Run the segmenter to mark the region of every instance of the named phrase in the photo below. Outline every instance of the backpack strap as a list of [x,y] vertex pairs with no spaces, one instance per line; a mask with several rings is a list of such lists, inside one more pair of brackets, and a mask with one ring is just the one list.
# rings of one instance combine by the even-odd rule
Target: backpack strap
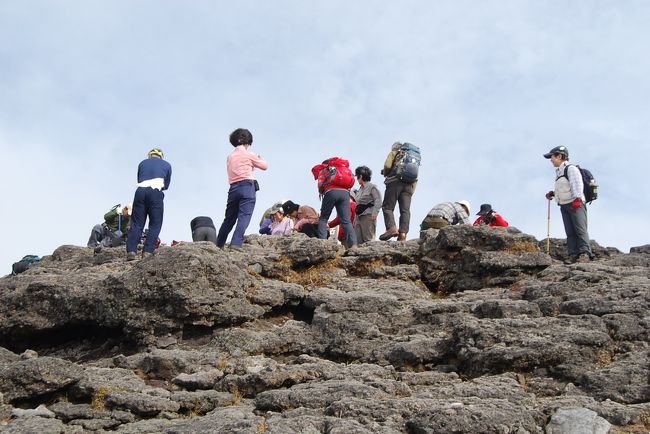
[[569,164],[567,164],[565,167],[563,174],[557,177],[556,180],[556,181],[561,178],[564,177],[568,179],[568,168],[573,165]]

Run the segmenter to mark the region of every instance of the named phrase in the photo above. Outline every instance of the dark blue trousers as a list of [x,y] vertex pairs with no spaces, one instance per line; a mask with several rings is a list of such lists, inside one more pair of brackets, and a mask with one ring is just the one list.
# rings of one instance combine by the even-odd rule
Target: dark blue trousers
[[252,180],[245,180],[231,184],[228,194],[227,203],[224,220],[219,230],[217,238],[217,246],[223,247],[230,232],[236,222],[236,226],[231,241],[231,245],[241,247],[243,243],[244,234],[250,222],[256,201],[256,191]]
[[155,249],[155,245],[162,227],[164,208],[164,194],[162,191],[148,187],[138,187],[135,193],[131,218],[131,228],[128,233],[127,242],[127,252],[136,252],[147,218],[149,219],[149,230],[144,248],[144,252],[152,253]]

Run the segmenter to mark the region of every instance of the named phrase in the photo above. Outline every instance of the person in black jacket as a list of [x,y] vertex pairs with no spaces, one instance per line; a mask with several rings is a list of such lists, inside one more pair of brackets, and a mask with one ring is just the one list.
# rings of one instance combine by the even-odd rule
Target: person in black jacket
[[215,227],[213,222],[211,218],[206,216],[198,216],[193,219],[190,223],[192,234],[192,238],[193,242],[202,241],[208,241],[213,242],[216,246],[217,242],[217,236]]

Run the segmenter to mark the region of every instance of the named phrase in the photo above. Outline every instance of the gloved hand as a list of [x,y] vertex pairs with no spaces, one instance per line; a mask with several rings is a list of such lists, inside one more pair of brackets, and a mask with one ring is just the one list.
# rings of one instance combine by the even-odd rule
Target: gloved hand
[[576,198],[572,203],[572,207],[574,211],[578,209],[582,206],[583,203],[581,198]]
[[547,200],[551,200],[554,196],[554,191],[550,191],[545,195],[547,199]]

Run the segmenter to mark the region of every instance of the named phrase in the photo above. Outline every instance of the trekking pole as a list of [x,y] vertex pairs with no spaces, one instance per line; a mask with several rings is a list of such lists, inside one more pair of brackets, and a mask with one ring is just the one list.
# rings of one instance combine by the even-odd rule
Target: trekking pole
[[546,251],[549,256],[550,254],[550,207],[551,201],[552,200],[548,199],[547,216],[547,230]]

